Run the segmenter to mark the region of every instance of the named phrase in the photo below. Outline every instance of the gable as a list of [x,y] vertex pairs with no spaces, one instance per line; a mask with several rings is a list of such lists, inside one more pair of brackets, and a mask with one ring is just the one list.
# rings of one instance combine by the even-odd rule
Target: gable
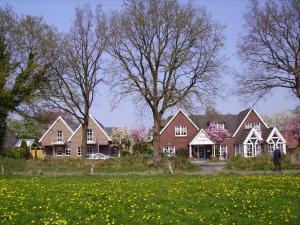
[[259,123],[260,125],[261,130],[266,129],[268,129],[268,127],[267,125],[262,119],[259,115],[254,109],[250,109],[244,118],[239,125],[237,129],[233,135],[234,138],[238,133],[243,132],[244,129],[245,131],[245,124],[251,123],[253,125],[255,123]]
[[190,145],[212,145],[214,144],[212,140],[211,141],[207,133],[202,129],[201,129],[195,137],[190,143]]
[[283,143],[286,143],[286,141],[282,135],[281,134],[275,126],[270,133],[267,139],[266,140],[267,143],[269,143],[272,138],[276,138],[275,137],[280,139]]
[[[88,129],[92,129],[93,130],[93,134],[95,137],[98,144],[104,144],[106,145],[111,139],[104,129],[101,126],[90,114],[89,116],[89,124]],[[69,141],[75,141],[73,140],[81,141],[82,135],[82,125],[80,124],[73,134],[68,140]]]
[[50,144],[52,138],[56,136],[57,129],[58,130],[62,130],[63,132],[63,136],[64,136],[66,140],[73,134],[73,132],[72,130],[64,120],[59,116],[49,128],[40,139],[39,142],[45,142],[45,144]]
[[181,110],[179,110],[169,121],[164,127],[161,131],[160,134],[160,135],[167,129],[169,130],[170,128],[168,127],[174,127],[170,129],[173,129],[175,133],[175,126],[178,125],[183,125],[189,127],[193,126],[194,127],[193,129],[199,130],[199,129],[193,121]]

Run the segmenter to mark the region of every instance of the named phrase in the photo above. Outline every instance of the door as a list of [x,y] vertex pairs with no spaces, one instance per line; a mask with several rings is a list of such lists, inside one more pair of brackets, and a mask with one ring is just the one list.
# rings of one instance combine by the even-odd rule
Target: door
[[199,156],[198,158],[201,159],[205,159],[205,147],[203,146],[198,146]]

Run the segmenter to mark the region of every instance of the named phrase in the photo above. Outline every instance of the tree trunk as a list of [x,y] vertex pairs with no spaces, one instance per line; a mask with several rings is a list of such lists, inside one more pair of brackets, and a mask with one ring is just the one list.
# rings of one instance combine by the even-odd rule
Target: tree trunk
[[296,75],[296,93],[298,98],[300,99],[300,73]]
[[160,140],[160,136],[161,122],[161,118],[157,118],[157,116],[154,116],[154,120],[153,137],[153,162],[155,163],[159,163],[161,160]]
[[6,118],[7,120],[8,115],[5,113],[1,113],[0,116],[0,154],[3,151],[5,142],[5,138],[7,127]]
[[88,119],[89,118],[85,119],[84,120],[82,126],[82,138],[81,151],[82,157],[86,158],[87,156],[87,137],[88,121],[89,123]]

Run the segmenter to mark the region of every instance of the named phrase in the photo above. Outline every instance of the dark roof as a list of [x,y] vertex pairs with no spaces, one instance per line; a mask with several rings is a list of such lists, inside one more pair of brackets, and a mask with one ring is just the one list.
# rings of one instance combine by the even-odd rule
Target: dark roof
[[112,129],[115,127],[106,127],[96,119],[94,117],[95,120],[101,128],[105,131],[107,135],[111,137],[112,131]]
[[191,118],[191,120],[196,124],[199,129],[205,129],[208,127],[209,123],[213,121],[216,122],[225,123],[225,127],[232,136],[239,124],[238,121],[238,115],[211,115],[213,116],[205,115],[193,115],[189,117]]
[[243,143],[248,135],[250,133],[251,129],[245,129],[241,131],[238,133],[238,135],[235,140],[235,144],[243,144]]
[[63,118],[63,119],[72,130],[73,132],[78,128],[79,124],[80,123],[75,122],[72,118]]
[[[216,114],[212,115],[192,115],[188,117],[196,124],[199,129],[205,129],[208,127],[209,123],[213,121],[216,122],[225,123],[225,128],[227,129],[231,136],[234,134],[237,129],[248,113],[251,109],[247,109],[245,110],[240,112],[239,114],[235,115],[228,114],[226,115],[220,115]],[[168,122],[168,120],[164,120],[166,121],[162,121],[163,128]]]
[[262,138],[263,140],[267,140],[267,138],[268,138],[270,134],[273,129],[273,127],[272,127],[268,129],[264,129],[260,132],[262,132]]
[[104,127],[105,132],[110,136],[112,135],[112,130],[116,127]]

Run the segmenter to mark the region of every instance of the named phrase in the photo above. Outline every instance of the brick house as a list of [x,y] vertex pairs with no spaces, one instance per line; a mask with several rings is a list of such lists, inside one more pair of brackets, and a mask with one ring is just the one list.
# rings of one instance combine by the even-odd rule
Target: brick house
[[[71,121],[65,121],[62,117],[58,117],[57,119],[50,127],[41,138],[39,142],[45,149],[45,155],[55,157],[81,157],[81,129],[81,125],[75,124]],[[112,154],[114,149],[111,148],[111,137],[110,137],[112,128],[105,128],[103,125],[90,115],[89,116],[89,124],[87,132],[87,154],[91,154],[100,152],[106,154]]]
[[[236,115],[194,115],[188,116],[180,109],[168,122],[163,128],[160,133],[160,148],[163,154],[171,155],[176,153],[176,151],[185,151],[191,157],[199,159],[207,159],[212,156],[216,157],[221,159],[228,156],[232,156],[239,153],[245,157],[253,157],[264,152],[272,153],[277,147],[286,155],[286,141],[276,127],[268,127],[267,125],[255,110],[252,108],[243,111]],[[227,129],[230,135],[220,145],[216,145],[205,131],[210,123],[214,123],[219,127]]]

